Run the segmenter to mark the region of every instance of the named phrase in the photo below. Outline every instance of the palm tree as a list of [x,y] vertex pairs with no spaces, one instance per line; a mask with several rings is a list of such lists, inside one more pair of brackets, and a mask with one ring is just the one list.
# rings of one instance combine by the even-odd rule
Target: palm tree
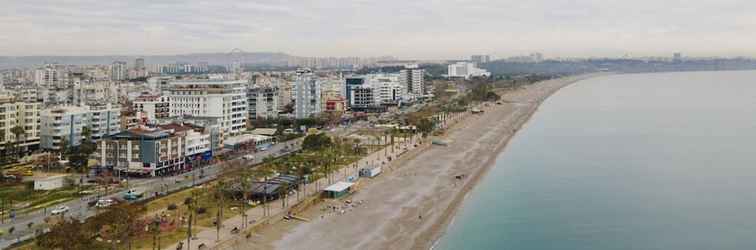
[[216,203],[218,204],[218,210],[216,216],[216,240],[219,241],[220,230],[221,228],[223,216],[224,196],[225,183],[222,179],[218,181],[218,183],[216,187],[216,199],[220,202]]
[[16,150],[18,150],[17,152],[13,152],[16,157],[18,157],[21,152],[21,148],[17,146],[20,144],[20,139],[25,136],[26,133],[22,126],[15,126],[9,131],[14,134],[15,138],[14,141]]

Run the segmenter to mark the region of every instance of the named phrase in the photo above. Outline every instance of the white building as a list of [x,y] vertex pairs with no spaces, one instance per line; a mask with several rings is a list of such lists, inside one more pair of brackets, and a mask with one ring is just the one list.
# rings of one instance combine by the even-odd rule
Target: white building
[[111,66],[111,80],[116,81],[120,81],[127,80],[128,72],[128,70],[126,62],[119,61],[115,61]]
[[133,103],[133,107],[134,111],[138,112],[137,118],[142,119],[142,122],[153,121],[157,119],[166,118],[170,116],[170,104],[169,99],[167,96],[143,94],[137,97]]
[[40,115],[40,121],[41,125],[40,134],[40,138],[41,148],[55,150],[59,150],[65,141],[66,146],[77,146],[81,143],[83,128],[87,125],[88,121],[87,115],[89,111],[87,107],[71,106],[62,106],[43,110]]
[[88,120],[88,124],[87,125],[91,131],[91,136],[93,140],[99,140],[105,137],[116,134],[120,132],[120,118],[121,108],[118,104],[104,103],[89,103],[88,107],[89,111],[87,116]]
[[303,70],[298,70],[295,85],[295,117],[298,119],[308,118],[321,112],[321,93],[320,80],[308,69]]
[[99,140],[108,136],[114,135],[120,132],[120,106],[108,103],[94,104],[90,106],[63,106],[55,107],[43,110],[40,115],[40,143],[42,148],[55,150],[60,149],[62,141],[66,141],[67,146],[76,146],[80,145],[83,138],[83,132],[85,127],[90,128],[92,140]]
[[[39,131],[40,111],[41,103],[37,102],[29,102],[17,99],[10,96],[0,96],[0,146],[4,147],[10,143],[16,143],[18,139],[19,146],[22,147],[22,151],[32,150],[38,148],[40,143]],[[19,127],[23,129],[24,134],[19,134],[19,139],[13,132],[13,127]]]
[[35,70],[34,81],[37,86],[41,86],[48,87],[57,86],[63,79],[62,72],[59,72],[55,65],[48,64],[43,68]]
[[240,134],[245,128],[248,115],[246,89],[247,82],[242,80],[233,81],[213,80],[195,80],[193,81],[179,81],[171,82],[169,88],[170,112],[172,117],[188,116],[217,118],[221,127],[221,133],[223,138]]
[[252,120],[274,118],[278,118],[279,106],[279,91],[278,87],[266,86],[253,86],[248,89],[247,96],[249,119]]
[[400,71],[399,79],[400,83],[406,90],[409,97],[412,98],[412,96],[418,97],[425,94],[424,86],[425,88],[424,75],[425,73],[423,69],[418,68],[414,67],[407,67]]
[[462,78],[469,79],[473,77],[490,77],[491,73],[485,70],[476,67],[475,63],[469,62],[458,62],[448,66],[448,78]]

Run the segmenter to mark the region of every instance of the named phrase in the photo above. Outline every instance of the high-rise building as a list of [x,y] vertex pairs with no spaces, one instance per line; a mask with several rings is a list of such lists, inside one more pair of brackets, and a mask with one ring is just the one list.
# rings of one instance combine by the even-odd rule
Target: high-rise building
[[128,70],[126,62],[119,61],[115,61],[111,66],[111,80],[116,81],[122,81],[127,80],[128,72]]
[[248,115],[247,108],[248,109],[246,91],[247,81],[243,80],[232,81],[218,80],[187,80],[171,82],[168,90],[170,99],[170,108],[171,116],[175,117],[186,116],[207,117],[218,118],[221,130],[221,134],[223,138],[239,135],[245,128]]
[[405,69],[401,70],[399,80],[400,82],[406,90],[408,95],[416,97],[422,96],[424,93],[424,75],[425,73],[423,69],[417,68],[416,66],[412,67],[405,67]]
[[249,88],[247,93],[248,111],[250,120],[278,118],[279,98],[279,92],[278,87],[268,86],[255,86]]
[[310,69],[299,69],[297,73],[295,85],[295,117],[298,119],[308,118],[321,112],[321,92],[320,81],[317,76],[312,73]]

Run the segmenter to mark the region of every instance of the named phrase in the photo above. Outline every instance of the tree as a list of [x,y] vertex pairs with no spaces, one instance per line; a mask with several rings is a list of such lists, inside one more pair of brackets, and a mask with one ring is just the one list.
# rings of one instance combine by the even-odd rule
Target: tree
[[217,184],[215,188],[215,197],[217,202],[218,208],[218,210],[216,216],[216,240],[220,240],[220,230],[222,225],[225,196],[224,192],[226,187],[226,182],[221,179],[220,179]]
[[82,133],[83,139],[80,145],[73,148],[67,153],[69,157],[70,165],[75,169],[80,172],[87,172],[88,162],[90,157],[92,153],[96,152],[96,145],[91,139],[91,131],[88,127],[84,127]]
[[318,150],[327,147],[331,146],[333,143],[330,137],[323,133],[319,133],[321,134],[315,134],[306,136],[304,140],[303,139],[302,148],[305,150]]
[[53,226],[48,233],[38,236],[35,244],[44,249],[78,250],[79,249],[105,249],[105,247],[96,241],[92,240],[92,232],[82,223],[77,220],[70,218],[68,218]]
[[15,126],[9,131],[14,134],[15,138],[14,141],[16,152],[11,152],[13,153],[15,157],[19,157],[21,153],[21,149],[19,146],[21,142],[21,138],[25,137],[26,131],[20,126]]
[[117,241],[126,241],[130,244],[130,239],[133,233],[133,231],[137,229],[134,225],[137,220],[139,214],[144,210],[144,206],[132,205],[122,205],[118,206],[112,207],[105,212],[94,216],[95,217],[90,218],[91,223],[90,224],[95,232],[105,232],[109,237],[112,242],[113,249],[115,249]]

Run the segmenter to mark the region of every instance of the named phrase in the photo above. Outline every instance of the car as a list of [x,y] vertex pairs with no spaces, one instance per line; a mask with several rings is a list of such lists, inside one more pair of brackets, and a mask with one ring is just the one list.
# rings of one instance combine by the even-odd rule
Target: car
[[53,215],[56,215],[65,213],[69,211],[69,207],[65,206],[60,206],[55,209],[51,211],[52,216]]
[[244,155],[242,158],[245,160],[254,160],[254,155],[250,154],[246,154],[248,155]]
[[99,208],[103,208],[108,207],[114,204],[115,202],[111,199],[101,199],[96,202],[95,207]]

